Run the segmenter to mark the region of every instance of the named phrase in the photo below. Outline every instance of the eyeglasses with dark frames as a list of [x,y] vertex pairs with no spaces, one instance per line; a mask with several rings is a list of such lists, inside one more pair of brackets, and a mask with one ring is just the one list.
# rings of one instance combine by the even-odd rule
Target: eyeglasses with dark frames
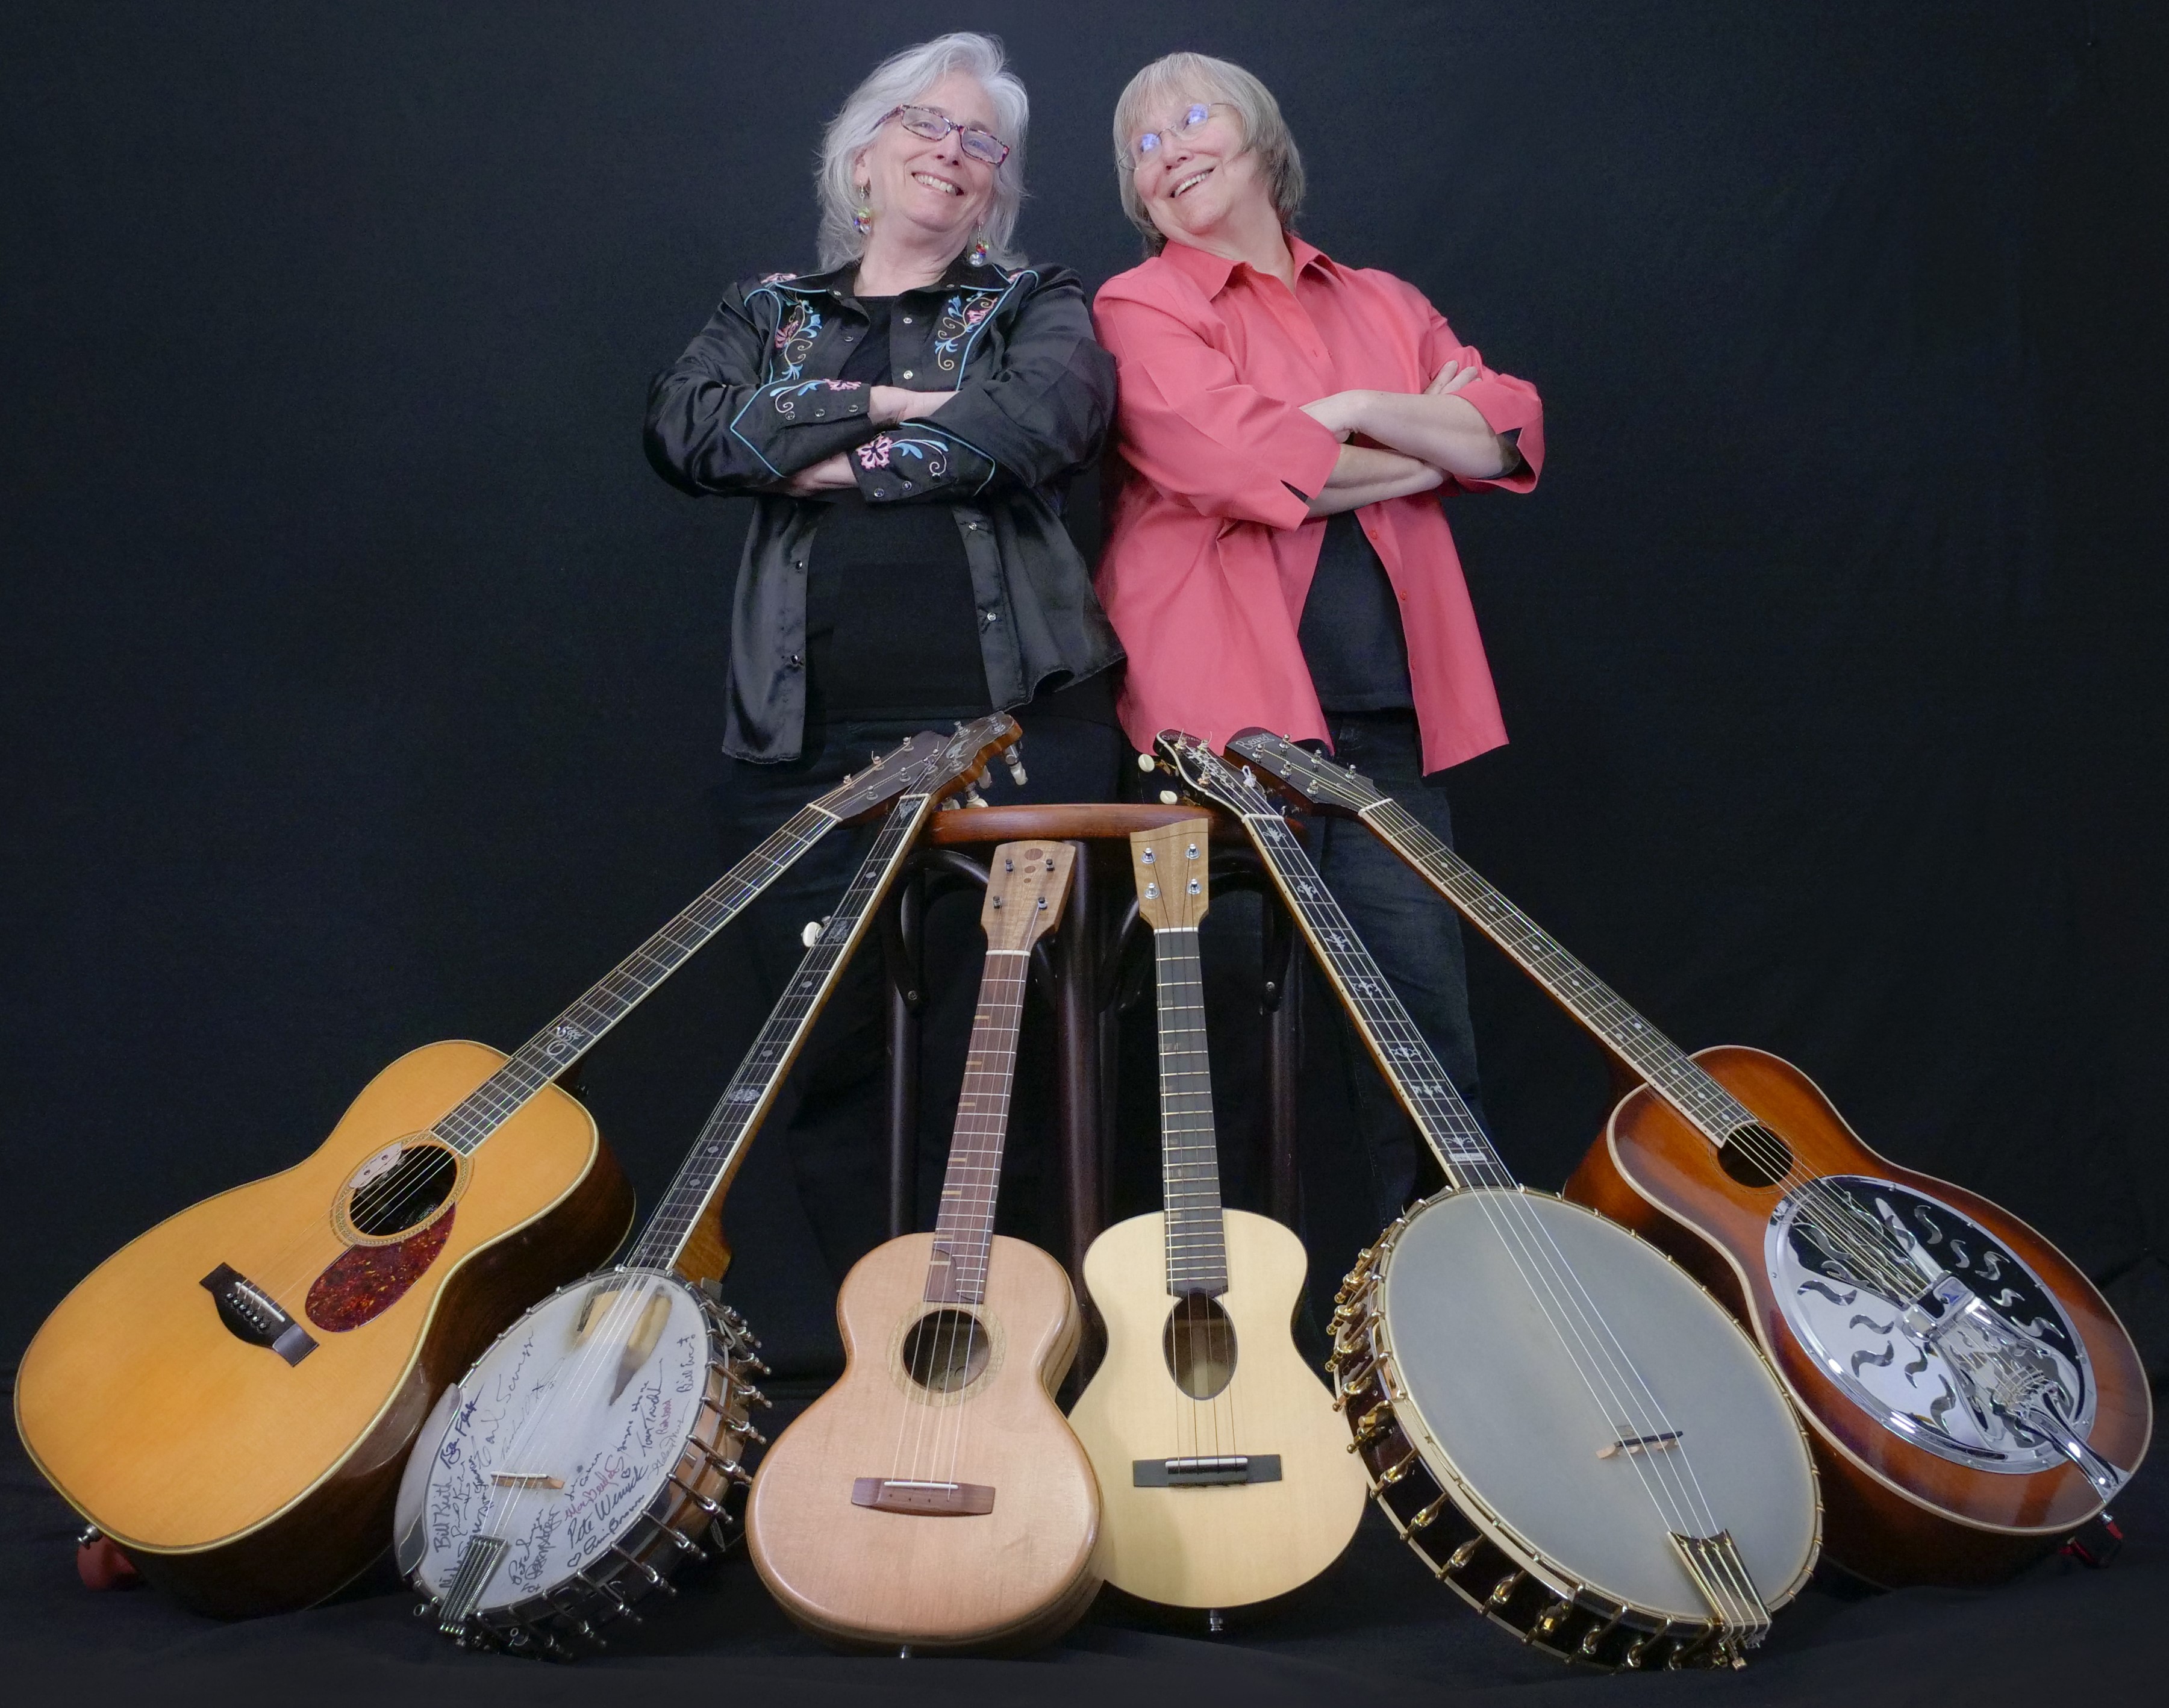
[[1132,167],[1134,171],[1151,162],[1166,142],[1190,142],[1203,130],[1213,109],[1230,108],[1230,103],[1191,103],[1178,122],[1158,130],[1146,130],[1135,138],[1132,146]]
[[939,141],[953,131],[958,136],[960,149],[973,158],[995,168],[1002,164],[1011,152],[1010,146],[983,126],[959,121],[935,108],[909,104],[898,106],[882,117],[881,125],[898,119],[906,130],[927,140]]

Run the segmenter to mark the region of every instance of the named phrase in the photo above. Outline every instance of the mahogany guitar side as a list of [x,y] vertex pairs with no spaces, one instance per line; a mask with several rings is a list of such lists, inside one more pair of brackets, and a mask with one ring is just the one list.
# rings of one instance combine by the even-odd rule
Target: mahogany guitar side
[[[963,1387],[931,1392],[905,1368],[905,1337],[922,1316],[941,1308],[922,1301],[935,1235],[915,1233],[882,1244],[852,1269],[840,1290],[836,1312],[848,1360],[844,1377],[768,1448],[753,1483],[746,1515],[749,1551],[763,1581],[792,1618],[822,1638],[851,1647],[896,1650],[1021,1649],[1054,1638],[1082,1615],[1101,1582],[1095,1564],[1100,1498],[1091,1466],[1052,1397],[1075,1354],[1081,1321],[1063,1268],[1037,1248],[1003,1236],[994,1238],[983,1303],[972,1308],[983,1326],[986,1365]],[[946,1482],[992,1491],[991,1510],[953,1517],[881,1509],[854,1503],[862,1479],[901,1477]]]
[[[15,1389],[15,1422],[35,1465],[72,1504],[124,1549],[148,1579],[199,1610],[231,1618],[307,1605],[342,1587],[386,1547],[402,1461],[434,1397],[537,1295],[604,1262],[631,1223],[632,1191],[584,1107],[555,1087],[546,1088],[463,1164],[450,1200],[419,1237],[363,1249],[360,1260],[327,1213],[358,1170],[392,1142],[419,1133],[504,1065],[505,1056],[477,1043],[444,1041],[408,1053],[377,1074],[316,1152],[293,1168],[196,1204],[147,1232],[99,1265],[55,1309],[24,1354]],[[203,1282],[221,1265],[272,1289],[316,1344],[295,1363],[232,1332]]]
[[[1859,1576],[1885,1585],[1995,1582],[2047,1551],[2101,1508],[2102,1499],[2075,1465],[1989,1476],[1954,1464],[1902,1439],[1855,1405],[1785,1326],[1763,1258],[1766,1233],[1780,1192],[1734,1179],[1708,1140],[1645,1084],[1621,1100],[1564,1191],[1666,1249],[1750,1325],[1809,1429],[1822,1481],[1827,1551]],[[2035,1274],[2062,1304],[2090,1359],[2097,1398],[2091,1445],[2117,1466],[2136,1466],[2151,1438],[2152,1397],[2129,1338],[2097,1288],[2054,1246],[2006,1210],[1957,1185],[1900,1168],[1867,1147],[1809,1077],[1777,1056],[1729,1045],[1696,1051],[1691,1059],[1788,1144],[1802,1175],[1876,1177],[1946,1203],[1988,1231]]]

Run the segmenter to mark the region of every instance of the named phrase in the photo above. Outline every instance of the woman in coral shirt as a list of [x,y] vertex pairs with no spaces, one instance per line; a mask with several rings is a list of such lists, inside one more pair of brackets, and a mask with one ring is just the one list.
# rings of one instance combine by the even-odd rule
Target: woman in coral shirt
[[[1506,739],[1441,494],[1495,486],[1527,492],[1542,466],[1542,407],[1533,386],[1488,368],[1415,287],[1385,273],[1339,265],[1289,229],[1303,189],[1299,156],[1271,93],[1243,68],[1197,54],[1174,54],[1140,71],[1118,101],[1114,127],[1121,195],[1151,258],[1103,285],[1094,304],[1097,333],[1117,362],[1120,388],[1100,597],[1130,657],[1120,716],[1133,744],[1148,750],[1158,729],[1178,726],[1218,742],[1253,724],[1329,744],[1451,842],[1442,771]],[[1460,940],[1452,912],[1358,824],[1319,822],[1313,843],[1324,875],[1466,1098],[1479,1109]],[[1347,1051],[1380,1220],[1397,1216],[1415,1184],[1415,1136],[1372,1071]]]

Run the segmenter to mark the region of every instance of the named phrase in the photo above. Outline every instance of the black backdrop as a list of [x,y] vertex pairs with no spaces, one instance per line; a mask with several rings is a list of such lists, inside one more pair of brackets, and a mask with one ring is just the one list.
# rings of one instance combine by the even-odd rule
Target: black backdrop
[[[1237,57],[1279,92],[1313,170],[1305,232],[1335,254],[1415,279],[1489,356],[1543,386],[1553,458],[1536,497],[1452,508],[1515,741],[1459,774],[1456,811],[1471,857],[1684,1042],[1754,1041],[1806,1066],[1876,1146],[2017,1207],[2102,1279],[2157,1367],[2169,1357],[2168,1168],[2142,1097],[2161,1028],[2164,907],[2148,812],[2162,759],[2150,667],[2165,615],[2158,531],[2166,34],[2138,5],[1122,4],[949,9],[940,24],[999,30],[1036,97],[1026,244],[1099,280],[1135,258],[1114,199],[1105,120],[1129,71],[1175,45]],[[639,455],[642,394],[729,276],[809,263],[808,165],[820,122],[876,56],[936,24],[881,7],[684,3],[123,7],[16,2],[0,20],[0,490],[7,568],[4,1115],[12,1234],[0,1256],[0,1344],[13,1350],[80,1273],[157,1216],[301,1156],[382,1062],[440,1035],[514,1045],[713,875],[725,621],[743,513],[667,491]],[[751,1033],[726,939],[603,1046],[587,1075],[592,1105],[647,1196],[660,1188]],[[1537,1183],[1562,1180],[1606,1106],[1597,1057],[1486,951],[1473,966],[1488,1099],[1508,1152]],[[774,1146],[734,1196],[735,1296],[789,1364],[820,1361],[828,1301]]]

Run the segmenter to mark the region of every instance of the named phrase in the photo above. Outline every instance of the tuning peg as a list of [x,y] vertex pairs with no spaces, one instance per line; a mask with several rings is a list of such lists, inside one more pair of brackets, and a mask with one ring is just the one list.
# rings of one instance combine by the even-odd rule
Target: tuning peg
[[1024,787],[1029,780],[1021,758],[1021,737],[1005,752],[1004,758],[1015,785]]
[[987,806],[989,803],[981,791],[976,781],[966,788],[963,797],[966,806],[976,808]]
[[833,915],[818,921],[810,921],[803,927],[801,935],[802,944],[809,949],[817,943]]
[[1161,790],[1159,794],[1159,801],[1164,805],[1172,806],[1178,803],[1179,796],[1176,791],[1170,790]]

